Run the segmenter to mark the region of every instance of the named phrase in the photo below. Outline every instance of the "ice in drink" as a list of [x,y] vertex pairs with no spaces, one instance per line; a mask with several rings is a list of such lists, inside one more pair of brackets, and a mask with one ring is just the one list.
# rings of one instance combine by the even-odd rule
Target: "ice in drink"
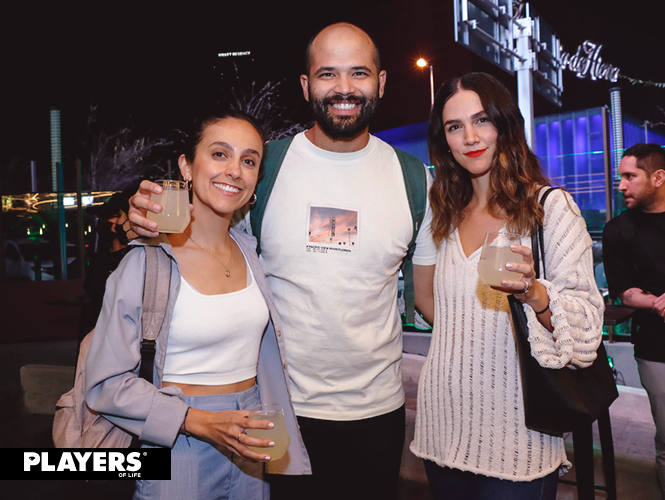
[[190,221],[189,194],[184,182],[178,181],[157,181],[157,183],[162,185],[164,191],[160,194],[151,194],[151,200],[156,202],[163,206],[161,213],[155,213],[148,211],[147,218],[157,223],[159,233],[182,233],[186,228]]

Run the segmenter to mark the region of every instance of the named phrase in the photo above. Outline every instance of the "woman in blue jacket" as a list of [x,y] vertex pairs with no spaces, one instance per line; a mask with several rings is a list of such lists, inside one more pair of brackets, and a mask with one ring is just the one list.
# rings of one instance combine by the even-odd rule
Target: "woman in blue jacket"
[[[145,252],[132,249],[109,279],[103,305],[87,359],[86,401],[91,408],[150,445],[172,447],[171,481],[137,481],[134,497],[142,499],[227,498],[257,499],[268,498],[268,488],[263,476],[265,464],[268,472],[295,474],[312,473],[291,406],[280,321],[256,254],[254,238],[230,227],[233,214],[250,202],[261,173],[264,137],[251,117],[238,112],[227,112],[199,121],[179,162],[181,174],[192,186],[192,221],[183,233],[162,235],[160,245],[171,259],[171,283],[167,315],[160,329],[154,367],[154,385],[139,377],[142,299]],[[271,428],[270,421],[249,420],[247,408],[258,403],[280,403],[284,410],[291,443],[285,458],[271,462],[270,451],[271,441],[247,436],[247,428]],[[259,453],[248,446],[266,448]]]

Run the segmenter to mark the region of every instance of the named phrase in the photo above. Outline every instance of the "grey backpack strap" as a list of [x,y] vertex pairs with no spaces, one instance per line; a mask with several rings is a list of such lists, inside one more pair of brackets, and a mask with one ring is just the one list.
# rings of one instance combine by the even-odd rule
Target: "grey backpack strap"
[[142,331],[143,339],[141,343],[141,357],[140,376],[152,383],[153,379],[153,370],[156,341],[164,319],[168,305],[170,287],[171,271],[170,259],[166,252],[159,246],[146,246],[146,267],[142,311]]

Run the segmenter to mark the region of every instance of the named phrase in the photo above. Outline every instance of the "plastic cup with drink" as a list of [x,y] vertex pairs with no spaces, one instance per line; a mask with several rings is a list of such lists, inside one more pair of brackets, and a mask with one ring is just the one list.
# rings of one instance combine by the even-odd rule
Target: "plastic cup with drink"
[[287,429],[283,410],[281,406],[277,404],[261,404],[249,408],[249,418],[257,420],[266,420],[272,422],[275,426],[271,429],[247,429],[247,435],[251,437],[270,440],[275,443],[274,447],[268,448],[249,446],[247,447],[259,453],[269,453],[272,462],[283,457],[286,452],[290,442]]
[[505,263],[512,262],[523,262],[522,256],[512,251],[509,247],[514,244],[520,244],[521,239],[519,234],[503,232],[487,232],[482,249],[478,267],[478,271],[481,281],[485,284],[491,286],[501,287],[501,280],[509,280],[518,281],[523,277],[522,273],[506,270]]
[[161,194],[151,194],[151,200],[158,203],[162,206],[162,210],[159,214],[148,211],[147,218],[152,221],[157,222],[159,233],[181,233],[188,227],[190,220],[190,214],[189,193],[187,187],[187,183],[183,181],[167,180],[157,180],[156,183],[161,186],[163,190]]

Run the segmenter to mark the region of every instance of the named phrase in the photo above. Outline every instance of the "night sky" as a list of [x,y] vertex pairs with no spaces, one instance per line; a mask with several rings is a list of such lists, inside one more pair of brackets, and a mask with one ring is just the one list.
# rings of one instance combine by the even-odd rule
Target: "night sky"
[[[254,67],[265,68],[265,74],[244,74],[242,83],[248,86],[254,78],[260,81],[280,81],[289,76],[290,95],[285,96],[292,102],[298,98],[298,78],[303,51],[310,33],[300,29],[292,14],[277,8],[258,8],[255,2],[243,2],[253,7],[234,11],[221,2],[198,3],[206,7],[196,7],[197,2],[189,2],[169,11],[161,7],[153,12],[121,8],[109,3],[104,4],[107,9],[91,15],[90,3],[82,10],[49,7],[29,12],[24,9],[6,16],[0,31],[4,89],[1,93],[2,143],[0,150],[0,166],[17,156],[49,162],[49,108],[54,105],[62,111],[63,152],[80,138],[91,105],[96,105],[100,115],[110,129],[128,124],[160,132],[180,125],[193,103],[214,98],[220,94],[221,80],[214,67],[218,52],[250,50],[259,61]],[[316,28],[327,23],[321,20]]]
[[[271,7],[262,7],[263,2],[242,2],[243,6],[229,7],[229,2],[182,2],[167,10],[161,6],[153,12],[108,2],[100,5],[82,4],[80,9],[69,7],[5,7],[1,37],[2,69],[0,167],[13,161],[35,159],[49,167],[49,106],[62,109],[63,149],[75,150],[75,143],[80,140],[91,104],[98,105],[99,115],[110,128],[130,124],[159,132],[179,125],[192,104],[219,96],[222,82],[215,67],[217,52],[252,50],[254,71],[241,74],[243,84],[283,81],[281,93],[285,105],[296,119],[306,116],[298,82],[304,50],[308,37],[330,22],[353,20],[356,13],[369,9],[380,9],[383,2],[358,0],[351,4],[287,2],[277,2]],[[531,3],[559,35],[566,50],[572,51],[587,38],[603,44],[603,60],[620,68],[625,76],[665,83],[665,26],[658,18],[657,0],[632,0],[622,10],[607,6],[616,3],[602,0],[536,0]],[[602,101],[608,104],[607,85],[579,82],[568,72],[564,78],[564,110],[581,109]],[[623,98],[632,114],[645,112],[639,119],[665,117],[657,108],[665,106],[665,90],[639,86],[625,91]]]

